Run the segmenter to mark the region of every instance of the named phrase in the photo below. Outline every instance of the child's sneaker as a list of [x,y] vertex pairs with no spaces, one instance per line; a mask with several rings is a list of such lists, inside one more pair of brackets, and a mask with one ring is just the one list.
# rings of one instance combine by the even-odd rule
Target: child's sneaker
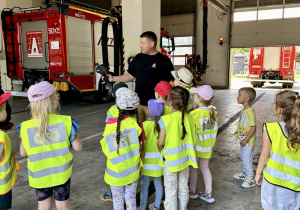
[[209,193],[201,192],[203,193],[199,193],[199,195],[200,199],[201,199],[207,202],[208,203],[213,204],[211,203],[215,203],[215,200],[212,193],[208,194]]
[[198,191],[191,191],[190,189],[189,194],[190,199],[198,199],[199,197],[198,193],[196,192]]
[[153,204],[150,204],[149,206],[149,210],[160,210],[160,208],[155,208]]
[[249,180],[243,182],[241,186],[244,188],[249,188],[257,186],[256,185],[253,179],[249,179]]
[[110,192],[107,192],[103,193],[100,197],[100,199],[103,201],[112,201],[113,200],[112,197],[112,193]]
[[241,173],[234,174],[233,178],[234,177],[236,179],[246,179],[246,173],[245,172],[241,172]]

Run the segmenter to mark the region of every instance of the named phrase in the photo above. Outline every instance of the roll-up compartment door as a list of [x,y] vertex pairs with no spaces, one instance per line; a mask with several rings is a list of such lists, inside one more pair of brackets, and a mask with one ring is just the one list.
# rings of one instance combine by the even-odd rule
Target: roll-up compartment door
[[92,40],[92,28],[91,21],[81,19],[68,16],[67,19],[67,34],[68,44],[69,66],[69,70],[71,74],[76,75],[89,75],[94,72],[93,67],[93,63]]

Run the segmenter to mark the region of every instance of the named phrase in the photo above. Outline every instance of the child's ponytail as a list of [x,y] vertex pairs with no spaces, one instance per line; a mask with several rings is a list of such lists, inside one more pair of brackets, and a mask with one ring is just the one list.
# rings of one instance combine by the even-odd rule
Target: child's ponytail
[[123,117],[124,113],[124,111],[118,108],[119,110],[119,115],[117,121],[117,125],[116,132],[117,136],[116,134],[117,151],[118,156],[119,155],[119,151],[120,135],[120,131],[121,121]]
[[179,86],[174,86],[169,93],[168,100],[170,100],[172,105],[171,105],[174,110],[183,112],[182,113],[182,117],[181,121],[182,127],[182,133],[181,140],[183,140],[184,139],[186,134],[187,134],[186,129],[184,123],[184,117],[187,109],[189,97],[190,95],[188,91],[184,88]]
[[162,116],[154,116],[156,117],[151,117],[153,118],[155,122],[154,131],[155,132],[159,133],[160,131],[160,127],[158,123],[158,122],[161,117]]
[[[141,128],[141,125],[139,121],[138,109],[135,109],[135,115],[137,122],[137,123]],[[140,142],[144,141],[142,139],[142,135],[140,135],[139,138],[139,142]]]
[[290,116],[290,124],[289,128],[290,132],[288,136],[288,139],[291,143],[292,148],[296,151],[298,150],[300,141],[300,103],[300,96],[299,96],[296,91],[296,98],[292,112]]
[[214,125],[216,121],[215,110],[216,108],[213,106],[212,105],[208,106],[209,108],[210,122],[211,127],[214,126]]
[[288,141],[287,142],[288,148],[293,148],[295,152],[298,150],[300,142],[300,98],[299,93],[294,91],[288,90],[284,90],[279,92],[278,92],[275,97],[274,103],[276,110],[279,108],[281,109],[281,113],[278,113],[283,121],[286,123],[285,128],[288,138],[287,136]]
[[186,130],[184,124],[184,116],[186,111],[186,107],[183,107],[182,110],[182,123],[181,121],[182,127],[182,133],[181,140],[183,140],[184,139],[186,134]]

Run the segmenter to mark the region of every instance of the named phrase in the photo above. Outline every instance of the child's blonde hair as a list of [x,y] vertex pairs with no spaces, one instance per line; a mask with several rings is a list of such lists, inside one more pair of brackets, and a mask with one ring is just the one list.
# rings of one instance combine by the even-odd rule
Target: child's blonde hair
[[[209,109],[210,121],[210,125],[213,126],[215,124],[216,120],[215,111],[213,107],[211,107]],[[204,104],[205,106],[209,107],[211,104],[212,106],[212,99],[208,100],[203,99],[200,95],[199,97],[199,94],[195,94],[195,97],[198,97],[200,102]]]
[[282,120],[286,123],[285,128],[286,133],[287,132],[288,137],[288,141],[287,143],[289,147],[289,143],[295,151],[297,151],[299,147],[300,139],[300,98],[299,93],[294,91],[289,90],[285,90],[277,93],[275,97],[274,102],[275,108],[279,108],[282,109],[281,116]]
[[[56,91],[51,95],[43,99],[38,101],[34,101],[30,102],[31,113],[32,117],[35,121],[34,120],[34,125],[37,126],[39,122],[39,135],[42,141],[45,143],[49,142],[49,136],[47,132],[48,119],[48,115],[51,114],[55,114],[59,109],[59,104],[57,96],[57,92]],[[38,95],[33,95],[33,98],[38,97],[40,96]]]

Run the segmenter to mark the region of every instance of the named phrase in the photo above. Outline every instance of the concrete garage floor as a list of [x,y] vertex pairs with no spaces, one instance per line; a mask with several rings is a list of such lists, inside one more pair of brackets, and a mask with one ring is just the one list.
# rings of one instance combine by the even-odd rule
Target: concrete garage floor
[[[216,200],[216,204],[208,204],[201,200],[190,200],[188,209],[213,209],[217,210],[222,209],[243,209],[247,210],[254,209],[261,209],[260,200],[260,186],[249,189],[244,189],[240,186],[242,182],[233,179],[233,174],[241,171],[242,165],[239,156],[239,144],[234,141],[233,134],[237,126],[237,114],[243,106],[236,104],[237,89],[234,90],[215,90],[214,104],[218,109],[219,127],[220,131],[211,161],[210,166],[213,177],[213,192]],[[71,209],[86,210],[102,209],[107,210],[112,209],[112,202],[104,202],[99,199],[100,194],[109,190],[109,186],[104,182],[103,178],[105,167],[106,159],[102,152],[99,142],[105,125],[106,110],[114,103],[106,104],[96,104],[89,102],[79,102],[61,106],[61,114],[66,114],[78,119],[80,127],[79,135],[83,142],[83,150],[79,152],[73,152],[74,156],[74,161],[73,172],[71,180]],[[20,163],[21,169],[18,174],[18,179],[13,191],[13,200],[12,209],[21,210],[30,210],[37,209],[37,202],[35,192],[28,184],[26,158],[21,158],[18,151],[18,147],[20,140],[17,140],[14,129],[7,132],[12,140],[13,150]],[[276,120],[271,111],[273,98],[275,93],[279,89],[279,85],[278,88],[272,89],[263,88],[257,89],[257,99],[253,106],[256,111],[257,121],[257,137],[254,155],[254,169],[256,168],[262,145],[262,123]],[[9,100],[13,110],[12,122],[16,125],[27,119],[25,109],[28,104],[28,100],[24,98],[15,98]],[[201,174],[199,170],[198,190],[202,191],[204,187]],[[151,195],[148,200],[148,204],[152,203],[155,195]],[[138,186],[138,193],[141,187]],[[296,87],[293,89],[300,89]]]

